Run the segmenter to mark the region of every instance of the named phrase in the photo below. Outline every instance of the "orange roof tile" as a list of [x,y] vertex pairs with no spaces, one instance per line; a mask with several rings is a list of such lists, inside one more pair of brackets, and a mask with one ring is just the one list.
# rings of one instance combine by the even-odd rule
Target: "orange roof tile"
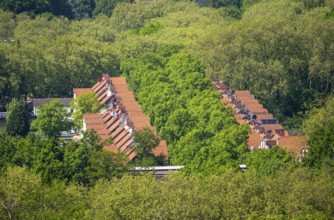
[[142,111],[138,103],[136,102],[126,102],[128,103],[124,103],[124,105],[126,109],[129,113],[137,111],[138,112],[142,112]]
[[249,105],[260,104],[258,100],[254,99],[245,99],[247,100],[242,100],[242,101],[246,106]]
[[251,95],[250,91],[246,90],[237,90],[239,91],[235,91],[235,96],[250,96]]
[[121,85],[116,85],[114,86],[116,91],[117,91],[118,94],[123,93],[129,93],[130,91],[127,86],[126,84],[119,84]]
[[242,118],[240,114],[235,114],[235,118],[238,123],[241,124],[247,124],[247,121],[243,119]]
[[127,144],[131,138],[131,136],[127,134],[121,141],[115,144],[117,146],[117,150],[118,149],[122,148],[125,144]]
[[257,100],[253,95],[250,95],[246,94],[248,95],[243,95],[235,96],[238,101],[247,102]]
[[136,100],[132,92],[128,92],[124,93],[118,93],[118,94],[122,99],[122,101],[126,103],[127,102],[136,102]]
[[108,111],[106,111],[102,114],[102,118],[104,118],[110,114]]
[[105,115],[107,116],[103,118],[103,123],[106,124],[107,124],[108,121],[112,118],[113,118],[112,114],[107,113],[109,114]]
[[91,89],[93,90],[99,86],[100,84],[100,82],[97,82]]
[[101,82],[99,86],[98,86],[93,90],[96,94],[97,93],[107,84],[107,81],[105,80]]
[[[133,123],[136,130],[145,127],[149,127],[155,132],[155,128],[150,125],[150,118],[143,113],[139,105],[136,100],[132,91],[130,91],[126,83],[126,79],[123,77],[110,77],[104,74],[101,82],[95,84],[93,89],[88,89],[91,91],[94,89],[98,96],[98,100],[102,103],[106,102],[111,98],[107,97],[107,93],[104,88],[109,79],[110,79],[113,86],[118,96],[122,99],[122,103],[128,113],[130,118]],[[114,144],[110,146],[105,147],[104,149],[114,151],[118,148],[124,150],[122,147],[127,144],[132,140],[130,135],[128,135],[128,131],[124,132],[124,125],[117,128],[119,124],[120,120],[116,120],[112,119],[113,117],[108,115],[108,113],[104,113],[99,116],[94,115],[90,116],[88,114],[85,118],[87,129],[93,129],[102,136],[103,139],[107,139],[107,137],[112,137],[114,140]],[[165,141],[161,141],[159,145],[153,152],[156,155],[164,154],[167,159],[168,155],[167,145]],[[129,155],[129,159],[132,160],[136,156],[136,152],[132,149],[125,154]],[[110,133],[112,135],[105,135]]]
[[161,154],[164,155],[166,161],[167,159],[168,161],[168,157],[167,142],[165,140],[161,140],[158,146],[157,148],[156,146],[156,148],[152,150],[152,153],[156,156],[160,156]]
[[123,129],[124,131],[124,125],[123,125],[119,127],[111,134],[111,135],[114,140],[122,131]]
[[113,85],[123,84],[127,84],[126,81],[125,77],[110,77],[111,81]]
[[251,131],[253,132],[249,134],[248,139],[248,143],[247,141],[249,149],[253,146],[254,148],[258,148],[259,145],[261,140],[262,140],[262,139],[259,133],[257,133],[253,131]]
[[285,147],[286,149],[295,153],[298,155],[301,153],[301,149],[306,147],[307,145],[307,140],[305,136],[282,136],[278,141],[278,146],[281,147]]
[[108,126],[108,130],[111,132],[112,132],[118,127],[120,120],[114,120],[114,124],[113,122],[109,128]]
[[98,118],[96,119],[86,119],[84,120],[86,125],[97,124],[103,124],[103,119]]
[[133,160],[137,155],[135,151],[133,151],[129,156],[129,160]]
[[104,130],[105,128],[106,127],[102,124],[87,124],[86,127],[87,130],[91,130],[92,129],[96,131],[99,130]]
[[273,115],[271,114],[257,114],[256,117],[257,115],[257,120],[272,119],[273,119]]
[[76,96],[80,96],[81,94],[85,94],[89,92],[90,92],[94,91],[90,88],[75,88],[74,87],[73,92],[75,95]]
[[104,89],[99,90],[97,93],[96,91],[96,95],[98,96],[98,98],[106,92],[106,90]]
[[100,114],[83,114],[83,118],[86,119],[99,119],[103,116]]
[[101,102],[107,95],[107,91],[105,91],[100,95],[98,97],[98,101],[100,101],[100,104]]
[[113,141],[114,144],[116,144],[120,141],[129,133],[128,130],[124,129]]
[[272,131],[274,132],[276,129],[283,129],[283,126],[279,124],[265,124],[261,126],[267,131],[271,130]]
[[276,134],[270,139],[275,141],[280,139],[281,137],[282,136]]
[[122,145],[122,147],[120,149],[121,152],[125,152],[123,151],[125,150],[130,147],[126,144]]
[[102,104],[106,104],[112,97],[113,96],[109,96],[107,95],[103,100],[102,99],[100,103]]
[[104,148],[102,149],[109,151],[115,152],[116,154],[117,150],[115,145],[107,145],[109,146],[104,146]]
[[107,135],[102,135],[100,136],[102,141],[106,141],[106,140],[111,138],[111,136]]
[[268,111],[262,106],[264,105],[258,104],[250,104],[246,106],[247,109],[252,112],[257,113],[257,112],[262,113],[268,113]]

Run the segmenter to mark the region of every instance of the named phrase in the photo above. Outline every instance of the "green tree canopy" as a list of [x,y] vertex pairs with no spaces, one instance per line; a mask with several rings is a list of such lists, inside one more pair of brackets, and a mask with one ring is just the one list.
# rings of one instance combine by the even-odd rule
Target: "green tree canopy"
[[155,165],[163,165],[157,163],[161,162],[158,157],[156,159],[154,155],[153,156],[152,150],[158,146],[160,141],[159,137],[155,135],[151,128],[147,127],[145,127],[141,129],[134,132],[134,136],[135,148],[137,155],[135,162],[138,165],[144,166]]
[[9,135],[16,136],[14,135],[26,136],[29,131],[29,126],[30,128],[29,121],[29,114],[23,102],[18,100],[15,98],[9,103],[9,107],[7,112],[6,125],[6,131]]
[[319,167],[323,165],[328,164],[327,162],[331,162],[329,164],[332,168],[334,165],[333,161],[334,157],[334,97],[329,97],[324,106],[320,108],[315,108],[309,111],[307,119],[303,122],[303,130],[307,136],[308,140],[309,151],[306,159],[306,163],[312,166]]
[[46,138],[59,137],[61,131],[69,131],[72,127],[72,123],[69,118],[70,117],[70,113],[66,110],[64,105],[61,103],[59,99],[55,99],[48,104],[47,104],[37,109],[37,117],[32,123],[31,128],[37,130],[37,134],[41,136]]
[[112,15],[113,11],[117,4],[122,3],[130,3],[130,0],[95,0],[95,8],[93,12],[94,17],[95,16],[102,13],[103,14],[107,15],[109,17]]
[[74,119],[74,123],[77,128],[81,128],[82,124],[83,114],[98,113],[103,106],[98,101],[96,93],[92,92],[88,92],[88,93],[83,94],[73,99],[71,103],[70,104],[71,108],[73,111],[72,115]]
[[272,174],[280,170],[281,169],[286,169],[289,165],[294,165],[296,161],[293,160],[292,156],[288,154],[282,149],[276,146],[272,147],[274,148],[266,149],[256,149],[251,152],[249,152],[246,158],[245,163],[247,166],[249,170],[255,170],[260,174],[267,175]]

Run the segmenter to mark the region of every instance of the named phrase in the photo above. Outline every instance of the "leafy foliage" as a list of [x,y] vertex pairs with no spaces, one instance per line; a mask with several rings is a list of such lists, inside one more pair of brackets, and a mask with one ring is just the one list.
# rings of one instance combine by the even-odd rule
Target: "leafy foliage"
[[126,176],[121,179],[105,180],[98,181],[94,187],[89,189],[73,184],[67,186],[60,182],[56,181],[49,185],[43,184],[38,176],[22,168],[15,167],[0,176],[0,199],[2,203],[0,210],[1,215],[4,219],[17,218],[72,218],[89,219],[93,218],[102,219],[153,219],[167,216],[171,219],[207,218],[211,219],[256,218],[313,218],[318,219],[333,217],[333,178],[325,172],[317,173],[311,170],[299,169],[288,172],[282,172],[266,177],[259,177],[254,172],[240,173],[227,173],[221,176],[210,176],[205,178],[198,176],[171,175],[162,181],[156,179],[150,175],[140,176]]
[[136,143],[135,148],[137,155],[135,162],[136,166],[147,166],[160,165],[164,165],[159,161],[159,157],[155,157],[152,152],[152,150],[158,146],[160,141],[160,138],[156,136],[152,130],[148,127],[145,127],[141,129],[134,132],[134,142]]
[[13,136],[17,135],[26,136],[29,131],[30,124],[29,123],[29,115],[27,110],[24,104],[16,99],[15,98],[10,102],[9,107],[7,112],[6,125],[6,131],[8,134]]
[[48,138],[55,138],[59,137],[61,132],[64,131],[69,131],[72,127],[72,123],[69,118],[70,115],[65,108],[64,104],[61,103],[59,99],[55,99],[48,104],[47,104],[37,109],[37,119],[34,120],[31,125],[32,129],[36,129],[38,134],[43,137]]
[[17,166],[26,167],[32,172],[39,175],[43,183],[51,183],[55,180],[62,180],[66,182],[78,183],[90,186],[94,185],[97,180],[102,178],[106,179],[110,179],[114,177],[121,177],[128,169],[126,164],[127,158],[122,154],[116,154],[111,152],[103,151],[103,144],[100,139],[96,134],[89,132],[85,132],[81,141],[71,141],[65,142],[53,138],[46,140],[41,140],[38,136],[31,134],[25,138],[19,137],[15,138],[4,134],[0,134],[0,149],[1,153],[0,160],[1,171],[5,171],[8,167]]
[[307,163],[312,166],[320,167],[323,165],[334,167],[333,161],[334,157],[334,135],[333,137],[334,129],[334,98],[330,96],[327,100],[324,106],[320,108],[315,108],[308,112],[308,118],[304,121],[303,125],[303,129],[308,138],[309,149],[309,153],[306,162]]
[[[158,182],[150,176],[127,177],[121,178],[126,168],[124,155],[102,152],[103,145],[93,134],[85,135],[83,141],[63,143],[52,137],[58,135],[57,125],[61,120],[41,120],[44,126],[34,126],[49,139],[44,139],[31,135],[26,138],[0,134],[0,167],[3,173],[0,177],[1,218],[32,219],[96,218],[105,219],[135,218],[148,219],[160,218],[183,219],[195,218],[212,219],[262,219],[266,218],[293,219],[325,219],[333,217],[333,141],[332,102],[330,98],[324,107],[318,108],[325,99],[333,93],[333,46],[334,26],[332,1],[303,0],[280,0],[206,1],[211,7],[200,7],[195,2],[173,1],[157,1],[153,3],[128,4],[123,1],[50,0],[16,1],[4,0],[0,5],[5,11],[0,11],[0,110],[6,112],[8,104],[14,97],[18,100],[29,97],[72,97],[72,87],[90,87],[103,72],[113,76],[123,73],[127,79],[143,109],[150,117],[157,130],[157,134],[168,141],[170,161],[176,165],[186,165],[185,172],[205,174],[205,178],[191,174],[187,176],[175,175]],[[221,104],[219,95],[211,86],[210,77],[218,78],[235,89],[248,89],[282,122],[292,128],[299,128],[307,111],[303,129],[309,140],[309,154],[305,164],[321,169],[301,169],[292,162],[290,156],[277,148],[266,151],[256,151],[246,154],[247,127],[237,125],[229,108]],[[237,172],[238,164],[246,161],[249,169],[246,173]],[[87,189],[73,184],[77,182],[93,188],[87,195]],[[22,168],[7,168],[13,166],[26,166]]]
[[216,219],[281,218],[324,218],[332,216],[333,206],[332,178],[324,173],[318,175],[310,170],[298,169],[291,172],[280,172],[269,177],[259,177],[254,172],[238,173],[227,173],[221,176],[211,176],[207,177],[175,175],[170,176],[161,181],[157,180],[150,176],[141,176],[137,177],[127,176],[119,180],[112,180],[111,182],[99,181],[90,193],[91,204],[90,215],[96,218],[154,219],[167,216],[171,219]]
[[72,115],[74,120],[74,123],[76,127],[81,128],[82,124],[83,114],[98,113],[103,106],[101,105],[100,104],[97,98],[97,95],[93,92],[87,92],[89,93],[82,94],[78,97],[74,98],[70,104],[71,108],[73,111]]
[[27,169],[19,167],[14,167],[9,169],[8,169],[6,173],[0,176],[0,198],[2,205],[0,211],[1,219],[33,219],[40,218],[51,219],[74,218],[83,218],[84,214],[84,210],[88,208],[88,204],[85,198],[85,189],[78,185],[70,185],[66,186],[63,182],[54,181],[51,185],[44,185],[41,180],[40,176],[29,172]]
[[267,175],[272,174],[278,171],[283,169],[287,169],[290,166],[294,166],[296,162],[294,161],[293,160],[292,156],[288,154],[282,149],[276,146],[269,149],[256,149],[249,153],[249,156],[246,158],[245,163],[250,170],[255,170],[260,174]]
[[189,54],[183,53],[173,53],[175,48],[169,47],[171,51],[169,56],[163,58],[161,54],[143,53],[140,58],[135,59],[136,65],[132,67],[132,62],[126,62],[121,64],[123,72],[127,73],[130,84],[135,90],[139,101],[142,107],[150,116],[153,123],[157,128],[163,138],[167,139],[169,146],[169,158],[172,164],[179,165],[179,164],[186,165],[187,169],[192,172],[220,173],[225,171],[227,167],[233,169],[238,167],[237,162],[239,158],[247,149],[245,143],[248,130],[244,127],[237,126],[230,109],[220,103],[220,97],[218,93],[212,91],[212,86],[210,81],[203,76],[203,66],[201,62]]

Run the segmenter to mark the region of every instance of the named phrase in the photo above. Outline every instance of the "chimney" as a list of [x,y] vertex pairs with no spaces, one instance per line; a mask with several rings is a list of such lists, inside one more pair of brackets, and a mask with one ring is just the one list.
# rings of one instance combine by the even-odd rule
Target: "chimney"
[[276,134],[280,136],[285,136],[284,133],[285,135],[285,130],[283,129],[275,129],[275,134]]

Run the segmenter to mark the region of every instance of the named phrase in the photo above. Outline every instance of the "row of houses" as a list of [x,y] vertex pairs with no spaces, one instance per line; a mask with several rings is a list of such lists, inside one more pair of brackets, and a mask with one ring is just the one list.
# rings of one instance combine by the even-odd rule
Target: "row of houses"
[[248,124],[251,129],[251,131],[248,137],[248,146],[250,150],[257,149],[267,149],[273,146],[277,146],[282,147],[289,151],[294,152],[297,156],[304,157],[307,151],[306,144],[307,142],[305,136],[294,136],[290,135],[273,115],[269,113],[257,99],[247,90],[236,91],[232,89],[227,85],[224,84],[220,81],[216,79],[212,81],[219,91],[221,93],[222,101],[235,110],[235,119],[241,124]]
[[[90,92],[96,93],[99,102],[107,107],[104,112],[97,114],[83,114],[83,131],[89,130],[93,130],[100,136],[103,141],[109,139],[113,139],[113,145],[105,146],[105,150],[116,152],[121,152],[128,156],[130,160],[134,160],[137,155],[134,149],[134,141],[133,132],[146,127],[150,128],[156,134],[156,130],[150,123],[150,118],[142,112],[141,108],[137,102],[132,91],[130,91],[124,77],[110,77],[106,74],[103,74],[92,88],[73,88],[74,99],[83,94]],[[42,106],[51,102],[55,98],[38,98],[27,102],[28,109],[32,110],[30,111],[31,120],[37,117],[38,113],[37,109]],[[159,144],[152,152],[155,156],[162,156],[167,164],[168,158],[168,152],[166,140],[161,140]],[[69,133],[65,131],[61,133],[61,137],[66,140],[70,140],[73,138],[81,138],[75,131]],[[70,104],[73,98],[59,98],[59,100],[64,106],[69,113],[71,111]],[[5,127],[6,112],[0,112],[0,126]]]
[[[137,155],[134,149],[135,144],[133,135],[134,131],[147,127],[151,129],[156,134],[156,129],[151,126],[149,117],[142,112],[141,108],[137,102],[132,91],[130,91],[127,85],[125,77],[110,77],[105,73],[92,88],[73,88],[74,98],[89,92],[93,92],[97,95],[99,103],[107,106],[104,112],[97,114],[83,114],[83,131],[89,130],[93,130],[100,136],[102,140],[113,139],[113,144],[104,147],[104,149],[115,152],[120,152],[128,156],[130,160],[134,160]],[[168,160],[168,155],[167,144],[165,140],[161,140],[159,144],[152,152],[155,156],[162,156],[167,163]]]

